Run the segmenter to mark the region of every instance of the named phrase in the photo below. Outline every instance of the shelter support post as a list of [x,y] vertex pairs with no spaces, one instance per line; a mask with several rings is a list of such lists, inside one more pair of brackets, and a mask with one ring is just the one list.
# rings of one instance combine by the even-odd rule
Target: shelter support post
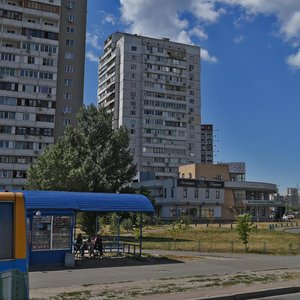
[[120,218],[121,217],[117,216],[117,252],[119,255],[120,243]]
[[140,250],[140,258],[142,255],[142,233],[143,221],[142,212],[140,212],[140,233],[139,238],[140,248],[139,246]]

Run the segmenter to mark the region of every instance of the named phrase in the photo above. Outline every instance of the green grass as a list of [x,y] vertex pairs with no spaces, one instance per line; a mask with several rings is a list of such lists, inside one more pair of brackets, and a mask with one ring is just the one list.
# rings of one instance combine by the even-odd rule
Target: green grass
[[[208,228],[204,225],[195,226],[191,225],[174,240],[171,235],[169,225],[161,225],[157,226],[152,226],[143,229],[143,249],[171,250],[201,251],[206,252],[244,252],[244,246],[240,240],[235,229],[231,229],[230,226],[226,227],[211,226]],[[249,252],[254,253],[261,253],[282,255],[291,254],[295,255],[300,253],[300,235],[295,233],[290,233],[283,231],[275,231],[268,230],[266,224],[262,224],[259,228],[255,230],[250,234],[249,245]],[[134,242],[134,237],[127,234],[120,239],[122,240]]]

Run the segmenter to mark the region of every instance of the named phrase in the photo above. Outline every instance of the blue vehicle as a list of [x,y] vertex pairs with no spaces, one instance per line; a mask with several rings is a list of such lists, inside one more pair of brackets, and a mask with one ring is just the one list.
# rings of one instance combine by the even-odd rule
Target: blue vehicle
[[5,299],[20,300],[29,299],[28,267],[27,243],[26,226],[26,214],[23,193],[0,192],[0,226],[1,230],[0,255],[0,299]]

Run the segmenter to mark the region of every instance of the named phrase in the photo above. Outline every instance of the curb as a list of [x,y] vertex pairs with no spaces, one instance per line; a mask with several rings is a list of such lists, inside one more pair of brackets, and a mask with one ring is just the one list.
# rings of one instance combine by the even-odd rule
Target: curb
[[216,296],[196,298],[195,298],[189,300],[241,300],[252,299],[262,297],[266,297],[282,295],[295,293],[299,293],[300,291],[300,286],[292,286],[294,287],[289,287],[274,289],[265,290],[235,294],[230,295]]

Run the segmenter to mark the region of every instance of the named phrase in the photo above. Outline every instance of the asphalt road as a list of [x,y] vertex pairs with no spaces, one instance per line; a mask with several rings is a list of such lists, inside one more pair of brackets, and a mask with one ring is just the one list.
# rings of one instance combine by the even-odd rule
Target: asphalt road
[[[97,263],[97,267],[92,267],[93,261],[92,259],[85,269],[84,265],[81,269],[54,270],[50,271],[37,271],[29,273],[30,283],[30,289],[64,287],[75,285],[96,284],[118,282],[129,280],[134,281],[143,280],[158,279],[164,277],[175,277],[195,275],[234,274],[239,272],[256,271],[263,271],[281,269],[289,269],[300,268],[300,256],[279,256],[244,254],[214,254],[194,252],[145,251],[145,252],[162,255],[167,254],[173,254],[177,255],[176,259],[172,261],[162,263],[158,262],[143,264],[143,261],[133,265],[123,263],[122,258],[118,262],[116,258],[103,258],[103,260],[98,259]],[[188,257],[196,255],[197,259],[187,260],[184,262],[180,261],[180,256]]]

